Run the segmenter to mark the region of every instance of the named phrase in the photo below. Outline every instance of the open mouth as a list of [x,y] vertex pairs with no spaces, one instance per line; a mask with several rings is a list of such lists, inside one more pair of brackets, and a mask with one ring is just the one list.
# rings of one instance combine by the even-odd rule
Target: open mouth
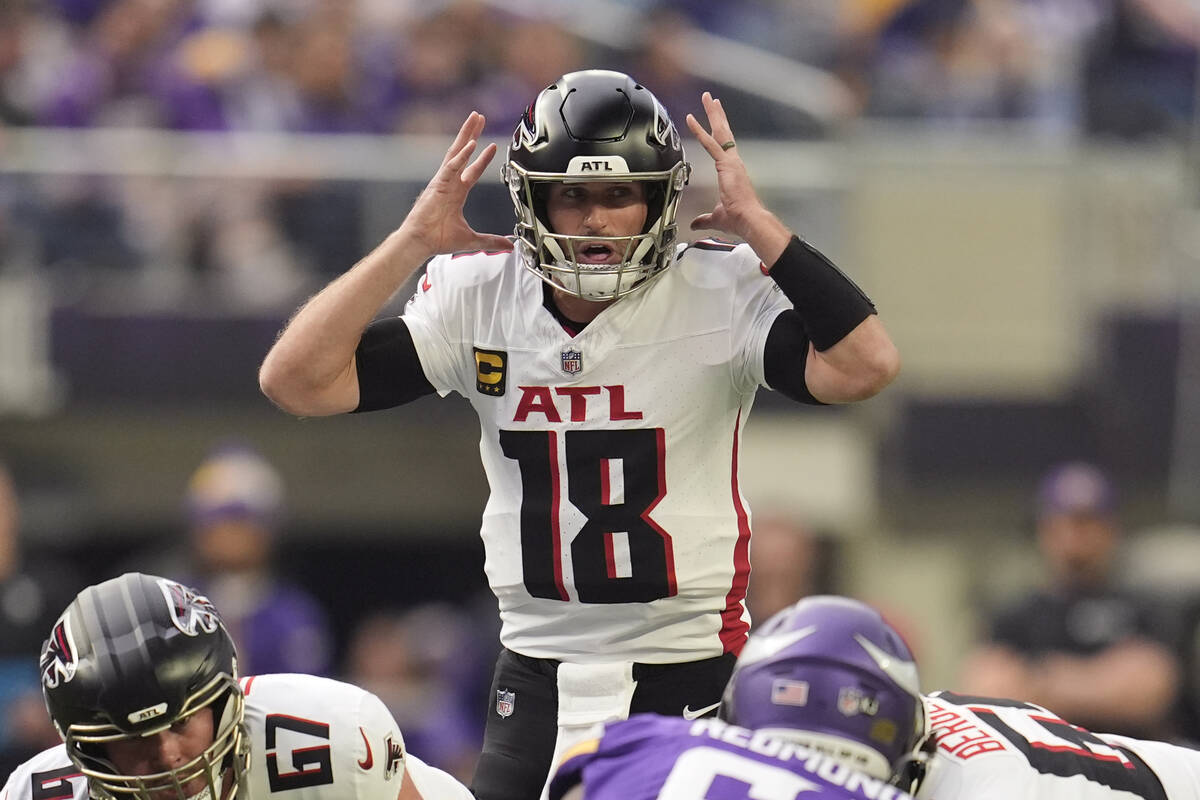
[[577,262],[587,264],[606,264],[619,262],[619,257],[615,247],[607,242],[591,241],[576,247]]

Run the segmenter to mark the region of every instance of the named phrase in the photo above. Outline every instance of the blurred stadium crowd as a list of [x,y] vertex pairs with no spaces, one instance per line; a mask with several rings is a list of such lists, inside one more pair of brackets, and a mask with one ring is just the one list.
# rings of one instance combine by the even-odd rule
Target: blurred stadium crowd
[[[7,125],[155,127],[179,130],[276,130],[301,132],[450,133],[473,107],[490,116],[490,133],[507,135],[513,108],[522,108],[541,87],[568,70],[598,63],[627,70],[652,87],[677,117],[694,106],[700,84],[695,80],[689,34],[704,30],[829,72],[852,90],[851,116],[943,119],[1023,119],[1057,130],[1132,136],[1184,132],[1192,120],[1199,11],[1186,0],[748,0],[735,4],[682,0],[626,0],[588,4],[591,27],[573,24],[575,3],[448,1],[429,3],[360,0],[6,0],[0,7],[0,121]],[[738,120],[745,134],[795,138],[765,111]]]
[[[559,74],[587,65],[628,71],[653,89],[677,120],[695,109],[702,89],[718,90],[743,137],[831,139],[861,119],[918,121],[945,130],[1003,121],[1051,137],[1188,138],[1192,129],[1200,13],[1190,0],[758,0],[725,4],[695,0],[564,2],[313,0],[1,0],[0,5],[0,131],[21,126],[197,132],[269,132],[307,134],[444,134],[454,131],[470,109],[487,115],[489,136],[508,137],[516,113]],[[361,252],[364,184],[347,180],[242,182],[230,193],[228,182],[186,181],[185,191],[107,175],[34,175],[0,171],[0,269],[53,267],[78,296],[81,285],[120,275],[156,275],[155,302],[179,302],[205,284],[233,307],[284,307],[356,260]],[[776,65],[793,65],[834,98],[823,104],[766,70],[738,78],[738,60],[712,52],[720,42],[747,45]],[[481,225],[504,231],[511,223],[503,198],[496,207]]]
[[[926,122],[945,130],[1004,121],[1052,137],[1188,138],[1192,128],[1200,12],[1190,0],[750,0],[733,4],[692,0],[571,2],[452,0],[434,3],[335,0],[5,0],[0,3],[0,129],[21,127],[315,134],[447,134],[474,108],[488,116],[487,134],[503,139],[511,132],[515,114],[556,76],[585,65],[625,69],[652,88],[677,120],[696,108],[702,89],[718,90],[743,137],[832,140],[862,118]],[[355,261],[362,250],[363,184],[350,181],[273,180],[236,186],[191,180],[182,194],[110,176],[32,176],[15,171],[0,174],[0,266],[56,266],[75,290],[105,271],[129,274],[149,266],[192,289],[212,275],[228,303],[261,307],[284,306]],[[798,100],[789,66],[803,70],[835,98],[826,104]],[[753,49],[775,66],[738,75],[737,58],[713,52],[728,43]],[[505,231],[511,223],[504,200],[483,226]]]

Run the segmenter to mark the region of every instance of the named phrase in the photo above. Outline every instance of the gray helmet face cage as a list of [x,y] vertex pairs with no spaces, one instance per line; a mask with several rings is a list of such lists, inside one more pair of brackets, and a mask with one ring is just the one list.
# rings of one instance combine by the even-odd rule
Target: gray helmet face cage
[[[244,732],[244,697],[235,676],[219,675],[189,699],[188,705],[176,719],[139,735],[143,737],[156,734],[205,707],[214,708],[214,741],[197,757],[175,769],[144,775],[123,774],[104,754],[106,743],[137,737],[110,725],[73,724],[62,733],[70,758],[88,779],[90,796],[99,800],[229,800],[235,796],[244,774],[248,757],[249,744]],[[198,778],[205,779],[205,789],[189,796],[184,787]],[[223,707],[217,708],[223,697]]]
[[[682,189],[690,176],[690,164],[681,161],[664,172],[608,173],[597,177],[575,174],[529,172],[512,160],[503,166],[503,176],[518,212],[516,228],[518,258],[524,267],[551,285],[583,299],[598,301],[617,299],[647,285],[649,280],[672,263],[677,233],[676,215]],[[661,210],[656,219],[650,219],[644,233],[625,236],[581,236],[556,233],[537,215],[534,185],[619,181],[658,182],[662,188]],[[599,241],[611,243],[621,252],[621,260],[613,265],[581,262],[578,255],[585,245]],[[649,213],[660,210],[656,200]]]

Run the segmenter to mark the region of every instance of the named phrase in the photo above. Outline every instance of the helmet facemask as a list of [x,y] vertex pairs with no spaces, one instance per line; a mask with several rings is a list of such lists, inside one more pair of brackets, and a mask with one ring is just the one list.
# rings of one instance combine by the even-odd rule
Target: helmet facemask
[[[101,800],[233,800],[245,770],[249,749],[243,726],[244,698],[235,676],[219,675],[195,693],[174,720],[133,735],[110,724],[74,724],[62,733],[69,755],[88,780],[91,797]],[[112,742],[142,738],[159,733],[207,706],[213,709],[214,740],[199,755],[179,767],[151,774],[134,775],[123,772],[107,757],[105,745]],[[188,793],[185,787],[198,779],[203,779],[204,785],[200,791]]]
[[[552,285],[572,295],[594,301],[613,300],[644,287],[647,281],[669,266],[673,259],[677,233],[676,216],[682,189],[690,175],[690,165],[682,161],[666,172],[616,174],[610,173],[595,177],[572,174],[529,172],[513,161],[504,165],[503,175],[514,201],[517,214],[516,234],[518,259],[524,267]],[[625,181],[646,182],[647,220],[641,233],[622,236],[588,236],[563,234],[552,231],[547,217],[545,197],[551,184]],[[620,255],[620,261],[610,264],[593,264],[580,259],[581,249],[596,241],[612,243]]]

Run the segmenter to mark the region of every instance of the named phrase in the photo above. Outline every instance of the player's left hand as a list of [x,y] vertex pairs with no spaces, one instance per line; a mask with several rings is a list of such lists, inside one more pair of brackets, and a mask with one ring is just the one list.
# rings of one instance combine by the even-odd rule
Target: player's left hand
[[691,230],[714,229],[747,239],[751,238],[751,231],[757,220],[768,212],[758,197],[752,185],[744,163],[738,153],[736,141],[720,100],[712,97],[711,93],[704,92],[701,99],[707,116],[711,133],[690,113],[686,117],[686,123],[699,142],[714,160],[718,181],[719,201],[712,212],[697,216],[690,224]]

